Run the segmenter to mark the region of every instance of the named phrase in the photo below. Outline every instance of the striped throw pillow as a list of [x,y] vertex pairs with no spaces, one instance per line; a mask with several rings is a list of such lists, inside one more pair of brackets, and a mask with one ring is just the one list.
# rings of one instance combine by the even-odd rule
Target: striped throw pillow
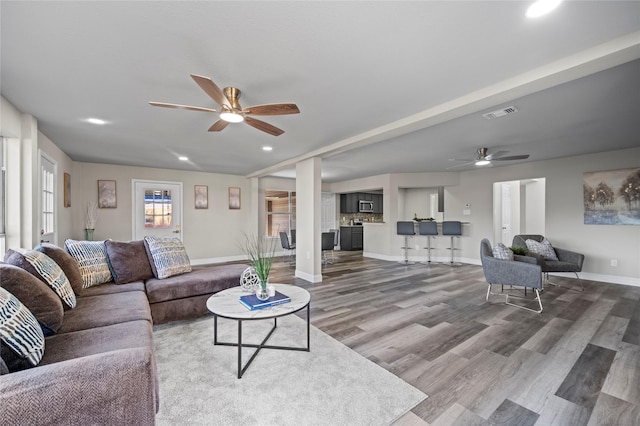
[[514,259],[514,255],[512,251],[502,243],[498,243],[493,249],[492,253],[494,258],[502,260],[512,260]]
[[153,261],[153,272],[157,279],[162,279],[188,272],[192,270],[189,258],[182,242],[177,238],[160,238],[148,236],[144,238],[145,247]]
[[19,356],[25,359],[33,366],[37,365],[43,357],[44,353],[45,342],[43,333],[39,323],[33,315],[19,300],[6,290],[0,287],[0,339]]
[[112,281],[112,277],[107,260],[107,255],[104,241],[80,241],[68,239],[65,242],[65,247],[69,253],[78,263],[83,282],[83,289]]
[[76,296],[71,285],[64,272],[56,262],[40,251],[20,249],[15,251],[8,249],[6,260],[9,263],[22,267],[33,275],[37,277],[51,288],[70,309],[76,307]]

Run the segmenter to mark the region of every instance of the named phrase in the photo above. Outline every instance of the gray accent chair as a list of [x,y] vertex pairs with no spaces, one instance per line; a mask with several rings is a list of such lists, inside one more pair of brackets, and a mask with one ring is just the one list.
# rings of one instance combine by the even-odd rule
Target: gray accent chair
[[[285,253],[284,254],[289,258],[296,254],[295,253],[296,248],[295,244],[291,244],[288,237],[287,233],[283,231],[280,231],[279,234],[281,245]],[[284,258],[283,256],[283,260],[284,262]]]
[[[558,261],[545,259],[537,253],[529,253],[528,256],[534,257],[540,266],[545,278],[545,282],[552,285],[560,285],[549,280],[549,272],[574,273],[580,285],[580,291],[584,291],[584,286],[577,272],[581,272],[584,260],[584,255],[579,253],[560,248],[554,247],[555,253],[559,260]],[[529,239],[541,242],[545,237],[537,234],[523,234],[514,236],[512,246],[521,246],[526,247],[526,240]]]
[[[542,288],[542,278],[541,267],[536,263],[536,259],[531,257],[526,256],[514,255],[514,260],[503,260],[494,258],[491,244],[489,240],[485,238],[481,241],[480,254],[483,270],[488,286],[486,300],[489,301],[489,296],[500,294],[507,296],[505,304],[538,313],[541,313],[543,309],[539,293]],[[490,292],[494,284],[502,285],[517,286],[534,289],[539,310],[532,309],[528,307],[516,304],[510,302],[510,297],[518,297],[516,296],[510,296],[509,293],[496,293]]]

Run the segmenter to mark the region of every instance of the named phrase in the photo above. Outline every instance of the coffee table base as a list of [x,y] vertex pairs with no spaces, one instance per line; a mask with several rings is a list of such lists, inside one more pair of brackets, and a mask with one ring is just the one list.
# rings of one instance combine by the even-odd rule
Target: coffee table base
[[[289,350],[294,351],[310,351],[310,306],[307,305],[307,347],[295,347],[272,345],[266,345],[267,342],[277,327],[277,317],[273,317],[274,325],[260,344],[252,344],[242,343],[242,319],[235,319],[238,323],[238,343],[228,342],[222,342],[218,341],[218,327],[217,325],[219,316],[214,314],[214,345],[238,347],[238,378],[239,380],[251,364],[259,352],[263,349]],[[242,348],[256,348],[256,350],[244,366],[242,366]]]

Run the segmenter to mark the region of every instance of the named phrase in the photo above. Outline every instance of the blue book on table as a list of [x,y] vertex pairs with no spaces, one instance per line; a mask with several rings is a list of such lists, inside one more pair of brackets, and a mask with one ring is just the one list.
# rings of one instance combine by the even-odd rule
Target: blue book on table
[[277,291],[276,290],[275,295],[266,300],[259,300],[255,294],[244,295],[240,297],[240,302],[246,307],[251,310],[255,310],[269,307],[274,306],[281,304],[290,302],[292,300],[287,296]]

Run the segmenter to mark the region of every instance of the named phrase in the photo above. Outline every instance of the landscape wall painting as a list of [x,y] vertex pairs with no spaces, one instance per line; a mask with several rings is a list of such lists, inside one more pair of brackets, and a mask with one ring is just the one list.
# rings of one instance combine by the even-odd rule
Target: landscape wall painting
[[583,193],[584,203],[584,224],[612,225],[640,225],[640,168],[584,173]]

